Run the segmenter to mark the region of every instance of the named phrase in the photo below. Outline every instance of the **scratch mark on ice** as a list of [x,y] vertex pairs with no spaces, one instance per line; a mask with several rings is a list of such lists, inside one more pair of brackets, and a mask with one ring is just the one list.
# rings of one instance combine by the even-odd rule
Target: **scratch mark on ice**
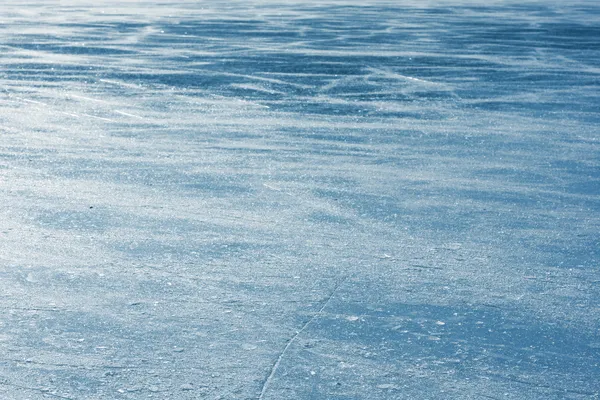
[[25,102],[36,104],[45,105],[43,106],[48,106],[48,104],[41,102],[24,98],[16,96],[13,96],[16,98]]
[[263,186],[269,189],[276,191],[281,191],[281,189],[272,185],[265,183],[263,183]]
[[19,389],[32,391],[40,393],[44,395],[44,396],[48,396],[61,399],[70,400],[75,400],[74,398],[70,397],[64,396],[41,389],[40,388],[24,386],[8,382],[4,377],[0,378],[0,385],[12,387]]
[[104,79],[99,79],[100,82],[102,82],[110,84],[129,88],[140,89],[145,89],[144,87],[140,85],[123,82],[119,81]]
[[70,116],[77,118],[80,118],[80,115],[72,113],[61,111],[59,111],[59,113]]
[[262,400],[279,366],[287,351],[299,336],[318,316],[322,315],[323,311],[330,302],[338,290],[345,282],[348,278],[348,275],[338,282],[329,295],[322,304],[320,308],[302,327],[299,331],[298,331],[290,338],[272,366],[269,374],[263,384],[260,395],[257,400]]
[[84,96],[72,94],[69,94],[69,97],[71,97],[86,100],[95,102],[106,103],[110,103],[104,100],[96,99]]
[[144,119],[143,117],[136,115],[125,112],[118,110],[112,110],[116,113],[123,115],[140,119]]
[[88,114],[82,113],[81,115],[88,117],[97,119],[110,122],[116,122],[113,120],[108,118],[100,117]]

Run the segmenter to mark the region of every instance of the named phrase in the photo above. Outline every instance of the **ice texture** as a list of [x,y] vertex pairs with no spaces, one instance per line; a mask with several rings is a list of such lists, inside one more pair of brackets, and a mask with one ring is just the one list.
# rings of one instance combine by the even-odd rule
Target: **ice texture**
[[600,3],[593,1],[218,1],[4,1],[0,6],[0,398],[9,400],[218,399],[408,399],[508,399],[521,400],[598,399],[600,388]]

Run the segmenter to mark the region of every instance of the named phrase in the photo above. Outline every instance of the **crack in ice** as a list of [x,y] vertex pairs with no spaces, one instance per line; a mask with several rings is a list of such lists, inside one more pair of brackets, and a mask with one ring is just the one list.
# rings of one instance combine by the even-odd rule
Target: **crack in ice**
[[269,374],[263,384],[258,400],[262,400],[279,366],[287,351],[303,331],[319,316],[320,316],[325,308],[330,302],[338,290],[345,282],[348,278],[348,275],[338,282],[329,295],[322,304],[318,311],[303,325],[301,329],[294,334],[288,341],[272,366]]

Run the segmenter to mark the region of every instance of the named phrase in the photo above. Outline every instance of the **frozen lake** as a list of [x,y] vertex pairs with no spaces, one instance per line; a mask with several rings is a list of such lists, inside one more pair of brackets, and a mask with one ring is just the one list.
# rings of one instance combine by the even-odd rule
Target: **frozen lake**
[[10,400],[72,399],[314,399],[503,399],[599,399],[600,389],[600,4],[595,1],[388,1],[270,1],[176,2],[96,1],[27,2],[8,0],[0,7],[0,398]]

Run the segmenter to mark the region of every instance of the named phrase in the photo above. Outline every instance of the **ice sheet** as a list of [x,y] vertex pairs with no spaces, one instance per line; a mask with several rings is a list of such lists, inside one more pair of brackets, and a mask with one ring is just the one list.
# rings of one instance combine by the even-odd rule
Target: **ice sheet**
[[99,1],[24,2],[8,0],[0,9],[0,399],[15,399],[598,399],[600,353],[600,146],[600,7],[596,2],[340,1],[149,2]]

